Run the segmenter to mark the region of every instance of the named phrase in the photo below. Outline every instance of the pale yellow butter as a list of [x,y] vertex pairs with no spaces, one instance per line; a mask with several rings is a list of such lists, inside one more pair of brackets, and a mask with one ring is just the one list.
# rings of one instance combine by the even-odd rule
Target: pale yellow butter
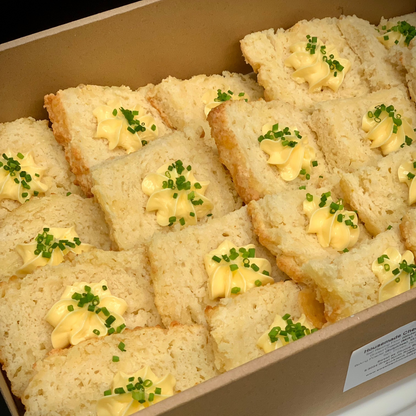
[[333,213],[331,211],[331,203],[334,202],[329,195],[324,206],[319,206],[321,199],[315,195],[311,195],[312,201],[305,200],[303,204],[304,213],[308,216],[309,222],[308,233],[316,233],[319,242],[322,247],[326,248],[330,246],[339,251],[351,248],[358,240],[360,232],[358,224],[358,218],[356,212],[345,210],[341,201],[336,202],[340,208]]
[[[244,92],[234,93],[230,94],[230,89],[222,91],[220,90],[210,90],[204,93],[202,97],[202,100],[205,105],[204,109],[205,117],[207,117],[209,113],[212,109],[217,107],[224,102],[229,101],[249,100],[248,94]],[[218,92],[227,94],[230,98],[225,101],[218,99]]]
[[[292,181],[298,177],[302,169],[305,171],[305,174],[310,174],[311,170],[311,163],[315,156],[315,151],[308,143],[308,138],[302,136],[299,138],[300,135],[296,128],[289,128],[289,134],[276,138],[273,131],[273,124],[267,123],[262,128],[262,133],[265,139],[260,142],[260,148],[271,157],[266,163],[274,165],[278,168],[281,178],[286,181]],[[267,137],[273,137],[269,140]],[[298,132],[298,136],[294,133]]]
[[377,119],[374,114],[378,106],[372,108],[363,116],[362,123],[362,129],[367,133],[366,137],[372,141],[371,148],[381,148],[383,155],[387,155],[392,152],[399,150],[404,145],[406,145],[406,137],[411,138],[411,143],[416,140],[416,134],[411,126],[412,121],[411,119],[399,116],[400,113],[394,115],[400,117],[401,125],[396,127],[396,132],[395,132],[393,119],[387,111],[382,111]]
[[[271,275],[271,266],[269,261],[263,258],[251,257],[243,253],[255,253],[255,246],[251,244],[241,247],[236,247],[230,240],[226,240],[216,248],[204,256],[205,268],[208,275],[208,286],[209,298],[212,300],[222,297],[229,297],[243,293],[256,286],[260,286],[275,283]],[[232,255],[237,252],[238,256]]]
[[[91,250],[93,246],[88,244],[80,243],[80,241],[74,227],[66,228],[53,228],[43,227],[41,233],[34,239],[30,242],[25,244],[17,244],[16,249],[17,253],[22,257],[24,264],[15,272],[20,275],[31,273],[39,267],[47,265],[56,266],[63,262],[66,255],[70,253],[79,254],[85,251]],[[38,247],[39,243],[45,245],[44,250],[39,252]],[[59,244],[62,240],[69,241],[70,245],[63,243]],[[44,251],[50,253],[49,257],[45,256]],[[55,248],[52,247],[57,244]]]
[[137,120],[141,125],[145,127],[145,131],[134,132],[128,131],[129,128],[134,130],[135,124],[130,125],[127,119],[122,113],[121,108],[125,108],[122,104],[121,100],[112,100],[106,105],[100,106],[94,109],[93,114],[96,118],[98,123],[96,133],[94,137],[107,139],[109,143],[109,149],[112,150],[117,147],[121,147],[125,149],[128,154],[136,151],[142,147],[142,140],[152,140],[158,137],[158,128],[155,120],[153,116],[145,111],[140,105],[136,105],[133,109],[125,109],[138,113],[134,115],[134,120]]
[[[351,67],[350,60],[340,57],[336,48],[334,45],[324,45],[322,41],[317,38],[315,53],[311,54],[307,48],[308,42],[299,42],[291,45],[289,50],[293,53],[285,60],[285,66],[292,67],[296,70],[292,73],[292,78],[299,84],[306,82],[309,84],[309,92],[321,91],[323,87],[328,87],[336,93],[340,87],[345,76]],[[335,65],[330,66],[327,62],[327,59],[334,61],[338,61],[343,68],[340,72]]]
[[400,268],[400,263],[407,262],[407,265],[414,264],[414,257],[411,251],[407,250],[401,255],[397,248],[390,247],[382,254],[388,257],[384,257],[382,262],[379,262],[377,258],[372,265],[372,270],[379,280],[380,284],[379,293],[379,303],[390,298],[398,295],[410,289],[411,287],[410,278],[410,274]]
[[[123,300],[112,295],[104,279],[98,283],[94,283],[78,282],[71,286],[67,286],[59,301],[50,309],[45,318],[54,328],[51,337],[53,348],[64,348],[70,345],[76,345],[82,341],[96,337],[102,337],[106,335],[108,330],[106,323],[110,316],[116,318],[111,323],[110,327],[115,330],[121,326],[125,328],[125,321],[122,316],[127,309],[127,303]],[[85,294],[90,293],[97,297],[93,301],[89,302],[82,306],[78,306],[80,300],[72,298],[74,294]],[[94,306],[93,310],[87,310],[90,305]],[[104,312],[101,308],[106,308],[109,313]],[[102,311],[96,314],[97,309]],[[85,289],[90,287],[90,292]]]
[[[173,222],[169,221],[174,217],[176,222],[181,223],[181,219],[184,226],[193,225],[197,224],[197,219],[208,215],[212,210],[214,206],[211,200],[206,197],[205,193],[209,185],[209,181],[199,181],[195,178],[191,167],[190,171],[178,161],[173,164],[166,164],[160,167],[155,173],[151,173],[146,176],[142,183],[142,190],[149,198],[146,207],[147,212],[157,211],[157,223],[162,226],[167,226]],[[189,189],[179,189],[182,183],[186,183],[189,182]]]
[[[176,384],[176,380],[172,374],[168,372],[163,378],[158,378],[148,366],[147,366],[133,374],[127,374],[123,372],[118,372],[115,376],[112,385],[111,394],[105,396],[98,401],[97,406],[97,416],[128,416],[174,395],[174,388]],[[143,391],[136,388],[129,391],[127,386],[131,385],[136,386],[140,377],[143,382]],[[124,393],[115,393],[115,389],[124,389]],[[157,389],[160,389],[160,394],[156,393]],[[149,385],[149,387],[144,387],[144,385]],[[140,404],[139,400],[144,402]]]
[[416,166],[415,168],[416,160],[416,152],[412,152],[412,160],[401,164],[398,170],[398,175],[399,181],[408,185],[409,189],[409,197],[408,201],[409,205],[415,204],[416,200],[416,183],[415,179],[416,175]]
[[[277,338],[276,342],[271,342],[269,334],[272,329],[278,327],[284,331],[288,324],[278,313],[273,322],[269,328],[259,339],[257,343],[258,347],[264,350],[265,353],[268,353],[284,346],[294,341],[292,337],[289,333],[286,340],[286,336],[278,334],[276,337]],[[294,322],[294,324],[299,323],[306,328],[310,330],[314,329],[313,324],[308,320],[303,313],[298,320]]]
[[48,190],[48,186],[40,181],[46,169],[36,164],[31,152],[24,154],[19,153],[18,155],[14,154],[8,149],[5,153],[0,156],[0,200],[5,199],[11,199],[23,203],[33,197]]

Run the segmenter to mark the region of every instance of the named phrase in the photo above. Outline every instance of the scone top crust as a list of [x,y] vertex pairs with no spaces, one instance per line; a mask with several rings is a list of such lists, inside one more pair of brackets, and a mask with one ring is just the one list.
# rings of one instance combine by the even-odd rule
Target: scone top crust
[[141,247],[134,250],[123,252],[102,251],[97,249],[81,254],[74,259],[54,267],[48,266],[38,269],[27,278],[23,279],[14,277],[0,284],[0,321],[1,325],[0,348],[0,359],[11,383],[14,395],[21,397],[29,381],[34,374],[33,366],[37,361],[42,359],[53,349],[51,338],[53,327],[46,321],[45,317],[54,304],[59,301],[66,287],[83,281],[89,284],[98,283],[105,280],[112,295],[127,302],[127,309],[123,317],[128,328],[154,326],[162,323],[154,303],[153,289],[150,282],[150,268],[145,247]]
[[302,271],[311,278],[316,285],[318,293],[325,305],[325,316],[328,322],[332,323],[368,308],[378,303],[380,282],[372,270],[372,265],[375,260],[382,255],[387,248],[396,247],[400,253],[404,253],[405,247],[398,231],[398,226],[391,229],[380,234],[375,238],[367,240],[355,248],[334,259],[313,259],[303,266]]
[[167,78],[153,88],[149,90],[148,99],[159,112],[166,123],[173,128],[183,131],[188,127],[192,127],[196,129],[201,126],[204,129],[206,137],[205,142],[211,146],[216,146],[210,139],[210,129],[204,112],[205,104],[203,101],[204,94],[211,92],[215,92],[219,89],[223,92],[230,90],[235,94],[245,92],[251,101],[256,100],[263,97],[263,88],[256,83],[249,75],[244,75],[225,71],[222,75],[198,75],[186,80],[182,80],[172,77]]
[[171,131],[162,120],[157,112],[148,102],[145,97],[149,89],[154,87],[150,84],[135,91],[126,86],[116,87],[107,87],[92,85],[81,85],[75,88],[70,88],[45,96],[45,106],[49,114],[56,140],[66,148],[66,154],[72,169],[84,191],[88,194],[90,193],[91,183],[89,176],[89,169],[107,160],[126,154],[126,150],[120,147],[110,150],[108,140],[94,137],[97,130],[97,119],[92,112],[99,106],[106,105],[110,101],[119,99],[125,109],[131,109],[138,104],[154,117],[157,126],[159,130],[159,138]]
[[327,162],[331,169],[343,172],[354,172],[363,165],[373,165],[381,161],[384,157],[380,148],[371,148],[372,141],[366,137],[367,133],[362,128],[363,117],[377,105],[383,104],[387,106],[392,105],[402,117],[411,118],[411,125],[416,126],[416,111],[414,105],[408,98],[406,93],[400,88],[394,88],[387,90],[383,90],[360,97],[323,102],[316,105],[309,120],[312,130],[316,132],[317,142],[324,154]]
[[101,249],[107,250],[111,248],[108,227],[104,220],[104,216],[98,204],[91,199],[85,199],[76,195],[64,196],[55,196],[36,198],[26,203],[7,215],[0,223],[0,281],[13,275],[23,264],[23,260],[15,250],[16,244],[27,243],[37,236],[44,226],[48,226],[52,228],[67,228],[74,227],[82,243],[87,243]]
[[[93,170],[92,174],[94,182],[93,192],[104,210],[107,221],[111,229],[111,237],[119,249],[128,249],[141,242],[149,240],[155,232],[166,233],[177,230],[178,224],[174,226],[160,226],[157,222],[155,211],[146,212],[146,207],[149,197],[142,191],[142,183],[147,174],[156,172],[161,166],[181,160],[186,168],[190,164],[195,177],[200,181],[209,181],[205,196],[213,202],[212,218],[220,217],[241,207],[241,201],[235,190],[230,177],[219,161],[214,151],[202,143],[199,137],[193,136],[187,137],[181,132],[176,132],[162,140],[154,141],[146,146],[139,152],[105,163]],[[209,221],[209,217],[198,219],[198,223]]]
[[[349,46],[337,26],[338,18],[326,18],[300,21],[288,30],[278,29],[276,32],[272,29],[247,35],[241,42],[242,51],[246,60],[258,74],[258,81],[265,89],[265,99],[270,100],[279,99],[292,104],[302,109],[309,110],[317,102],[349,97],[361,96],[369,92],[367,83],[362,76],[361,62],[358,57]],[[306,41],[306,35],[318,37],[324,44],[331,44],[335,45],[340,56],[347,59],[351,62],[351,67],[337,93],[326,87],[322,91],[313,93],[308,92],[309,87],[307,83],[298,84],[290,77],[294,70],[285,66],[284,62],[291,54],[289,47],[294,43]]]
[[[326,172],[326,164],[323,156],[316,143],[315,135],[308,126],[306,114],[290,104],[280,101],[267,102],[260,100],[255,102],[248,102],[240,101],[228,102],[212,110],[208,117],[211,127],[213,136],[217,145],[221,161],[230,171],[239,194],[245,203],[262,198],[266,195],[276,193],[309,185],[318,186],[320,179]],[[308,146],[312,147],[315,154],[313,159],[318,166],[314,167],[310,162],[310,179],[306,180],[306,175],[299,175],[296,179],[289,181],[283,180],[277,166],[268,164],[269,155],[260,148],[259,138],[262,134],[262,127],[267,124],[275,125],[279,123],[279,131],[289,126],[293,134],[293,129],[297,129],[304,140],[308,139]]]
[[152,276],[155,292],[155,302],[161,315],[163,323],[167,325],[174,321],[184,324],[189,324],[193,323],[206,324],[204,311],[207,306],[214,306],[219,302],[210,300],[208,294],[208,275],[204,263],[204,257],[213,250],[217,249],[220,244],[227,240],[240,247],[250,244],[254,244],[256,248],[256,257],[268,259],[272,267],[271,275],[276,281],[282,280],[284,276],[276,266],[274,258],[268,251],[257,242],[246,208],[245,207],[221,218],[212,220],[206,224],[185,229],[177,233],[164,235],[159,234],[154,237],[150,245],[149,254],[152,270]]
[[[51,130],[49,129],[47,120],[38,120],[28,117],[5,123],[0,123],[0,156],[10,151],[15,159],[18,153],[25,155],[29,153],[33,156],[35,164],[45,170],[42,175],[41,180],[48,188],[44,195],[49,196],[54,194],[65,195],[69,192],[76,194],[82,194],[81,189],[74,185],[75,177],[70,171],[69,166],[65,159],[65,155],[63,149],[56,141]],[[0,202],[0,219],[2,219],[6,214],[21,205],[19,202],[9,199],[2,199]]]
[[[138,328],[134,330],[126,330],[122,333],[99,339],[86,341],[70,349],[53,351],[44,361],[38,362],[35,369],[37,373],[26,390],[22,399],[28,416],[40,416],[46,414],[64,414],[70,416],[88,416],[95,414],[97,401],[103,397],[103,392],[111,388],[114,375],[120,371],[131,374],[146,366],[150,367],[159,379],[170,372],[176,380],[175,392],[180,392],[217,375],[212,349],[210,345],[208,331],[199,325],[189,326],[176,325],[167,329],[155,328]],[[124,353],[117,347],[121,341],[126,345]],[[65,391],[71,391],[71,394],[62,394],[60,386],[65,385]],[[119,356],[119,362],[112,362],[113,356]],[[83,382],[83,387],[79,387],[79,382]],[[51,383],[51,379],[60,381]]]

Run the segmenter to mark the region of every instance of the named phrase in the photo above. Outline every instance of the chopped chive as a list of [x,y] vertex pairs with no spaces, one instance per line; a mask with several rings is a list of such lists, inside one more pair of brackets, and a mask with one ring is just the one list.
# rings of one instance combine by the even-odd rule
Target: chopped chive
[[228,267],[230,267],[230,269],[232,272],[237,270],[239,268],[238,265],[234,264],[232,264]]
[[119,362],[119,357],[117,356],[113,356],[112,359],[113,362]]
[[236,294],[240,292],[241,290],[241,288],[239,287],[234,287],[231,289],[231,293],[234,294]]
[[260,287],[262,284],[263,283],[259,280],[256,280],[255,282],[255,286]]
[[93,333],[98,336],[100,335],[100,331],[96,329],[95,330],[94,328]]
[[74,306],[72,305],[68,305],[67,309],[69,309],[67,310],[71,312],[74,311]]

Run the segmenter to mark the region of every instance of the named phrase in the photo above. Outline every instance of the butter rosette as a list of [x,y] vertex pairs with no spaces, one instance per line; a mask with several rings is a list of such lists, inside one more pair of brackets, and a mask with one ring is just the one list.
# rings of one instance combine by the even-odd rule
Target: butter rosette
[[295,70],[291,76],[293,80],[300,84],[306,82],[309,84],[309,92],[321,91],[323,87],[328,87],[335,92],[337,92],[343,81],[346,74],[351,68],[350,60],[340,57],[336,48],[334,45],[324,45],[323,42],[316,37],[312,37],[308,35],[306,41],[302,42],[298,42],[290,46],[291,55],[285,61],[285,65],[289,67],[293,67]]
[[90,250],[94,247],[89,244],[85,244],[81,242],[76,232],[74,227],[66,228],[52,228],[44,227],[41,233],[29,243],[23,244],[18,244],[15,249],[22,258],[24,263],[16,272],[18,275],[22,275],[31,273],[39,267],[47,265],[55,266],[60,264],[65,260],[65,256],[70,253],[77,254]]
[[127,416],[161,401],[174,395],[174,388],[176,384],[176,380],[172,374],[168,373],[163,378],[158,378],[148,366],[147,366],[133,374],[127,374],[120,371],[115,375],[111,389],[104,392],[104,397],[99,400],[97,404],[97,416]]
[[379,302],[389,299],[407,291],[413,286],[416,280],[416,266],[414,263],[414,257],[411,251],[407,250],[401,255],[397,248],[389,247],[382,255],[373,262],[372,266],[372,270],[379,280],[380,284],[379,293]]
[[225,92],[220,89],[216,90],[210,90],[204,93],[202,97],[202,100],[205,105],[204,111],[206,118],[212,109],[217,107],[224,102],[229,101],[236,101],[243,100],[248,101],[249,97],[247,93],[243,92],[235,93],[229,89]]
[[49,187],[40,180],[46,169],[36,164],[31,152],[24,154],[18,152],[16,156],[9,150],[8,150],[0,156],[0,200],[5,199],[9,199],[17,201],[22,204],[31,198],[47,191]]
[[52,325],[54,329],[51,336],[53,348],[64,348],[70,345],[76,345],[82,341],[96,337],[102,337],[116,332],[119,333],[123,331],[126,326],[124,318],[121,316],[127,311],[127,303],[122,299],[113,296],[108,288],[106,280],[103,280],[98,283],[94,283],[78,282],[71,286],[67,286],[59,301],[50,309],[45,318],[48,323]]
[[331,193],[328,192],[321,195],[321,198],[315,195],[307,194],[306,199],[303,204],[304,213],[308,216],[309,222],[308,233],[315,233],[321,246],[324,248],[331,246],[338,251],[348,251],[358,240],[360,231],[357,214],[353,211],[344,210],[342,199],[335,203],[331,197]]
[[412,152],[412,160],[407,162],[402,163],[399,167],[398,171],[398,175],[399,181],[408,185],[409,189],[409,197],[408,202],[410,206],[416,202],[416,183],[415,179],[416,175],[416,152]]
[[152,140],[158,137],[158,129],[154,117],[143,109],[140,105],[136,105],[132,110],[124,108],[120,100],[112,100],[106,105],[100,106],[94,109],[93,114],[96,118],[98,123],[96,133],[94,137],[107,139],[109,143],[109,149],[112,150],[118,147],[124,148],[128,154],[136,151],[144,145],[146,140]]
[[284,346],[318,330],[312,326],[314,325],[308,320],[303,313],[295,323],[290,319],[290,315],[288,314],[282,317],[278,313],[273,322],[269,328],[259,339],[256,345],[260,348],[263,349],[265,353],[268,353]]
[[208,286],[209,298],[212,300],[222,297],[228,298],[234,295],[243,293],[256,286],[260,286],[274,283],[274,279],[270,277],[271,271],[271,267],[270,263],[267,259],[255,257],[255,246],[251,244],[241,247],[236,247],[230,240],[225,240],[218,248],[206,254],[204,258],[205,268],[209,277],[208,280]]
[[190,165],[185,167],[182,162],[179,160],[174,163],[161,166],[155,173],[151,173],[146,176],[142,183],[142,190],[149,198],[146,207],[147,212],[157,211],[157,223],[162,226],[172,225],[176,222],[180,223],[182,226],[193,225],[197,224],[197,219],[209,215],[214,206],[210,199],[204,196],[210,181],[199,181],[195,178]]
[[392,48],[395,45],[402,47],[408,47],[411,41],[416,35],[416,28],[405,21],[398,21],[396,25],[392,22],[389,22],[385,25],[380,25],[378,31],[382,34],[376,38],[388,49]]
[[267,163],[274,165],[278,168],[281,178],[286,181],[292,181],[302,174],[308,179],[310,176],[312,162],[317,164],[317,162],[312,160],[315,158],[315,151],[308,143],[308,138],[301,136],[299,132],[296,128],[292,128],[286,127],[279,131],[279,123],[273,124],[269,123],[262,126],[262,134],[259,139],[261,149],[270,156]]
[[388,106],[381,104],[371,108],[363,117],[362,122],[362,129],[367,133],[366,138],[372,141],[371,148],[380,148],[384,156],[398,150],[406,145],[410,146],[416,138],[416,134],[411,126],[412,120],[401,116],[392,105]]

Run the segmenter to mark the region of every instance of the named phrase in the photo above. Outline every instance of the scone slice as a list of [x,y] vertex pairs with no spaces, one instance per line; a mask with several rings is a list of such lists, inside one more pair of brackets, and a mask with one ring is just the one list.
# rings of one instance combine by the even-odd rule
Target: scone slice
[[[79,184],[87,195],[91,195],[90,189],[92,185],[90,174],[91,168],[109,159],[124,155],[135,150],[139,150],[142,146],[141,140],[149,141],[163,136],[171,131],[162,120],[155,109],[148,103],[145,97],[152,84],[134,91],[125,86],[119,87],[108,87],[92,85],[81,85],[77,87],[60,90],[55,94],[46,95],[44,101],[49,115],[56,140],[65,147],[66,156]],[[139,114],[135,118],[145,123],[146,131],[135,134],[128,131],[134,139],[127,135],[127,128],[136,128],[136,125],[129,126],[128,120],[122,113],[119,106],[130,111],[138,110]],[[95,115],[99,109],[109,105],[112,109],[105,117]],[[97,131],[99,121],[108,134],[109,139],[95,136],[103,136],[103,130]],[[119,124],[113,126],[114,122]]]
[[382,159],[374,166],[365,166],[353,173],[345,174],[340,183],[346,201],[353,209],[357,211],[367,230],[374,236],[399,223],[414,201],[410,199],[414,192],[410,192],[414,175],[413,161],[416,161],[414,148],[406,147],[397,152],[392,153]]
[[207,309],[206,313],[211,336],[213,340],[216,366],[221,371],[227,371],[265,354],[265,350],[257,345],[261,336],[269,329],[277,315],[284,316],[289,313],[294,323],[304,314],[316,328],[321,328],[324,322],[322,306],[311,297],[307,289],[303,290],[291,280],[258,288],[255,288],[235,298],[223,301],[216,307]]
[[[333,169],[338,169],[343,172],[354,172],[363,165],[372,165],[381,160],[386,152],[394,151],[390,146],[378,145],[376,140],[372,141],[367,137],[372,131],[363,128],[363,120],[367,118],[367,114],[374,111],[375,106],[383,104],[387,107],[392,105],[401,117],[410,121],[409,125],[412,130],[416,123],[416,113],[413,103],[407,98],[407,94],[397,87],[372,93],[358,98],[353,98],[323,102],[316,105],[310,119],[310,126],[316,134],[318,144],[322,150],[329,167]],[[395,148],[400,149],[400,143]],[[403,130],[404,126],[399,128]],[[378,135],[373,137],[377,139]]]
[[[278,29],[276,32],[272,29],[247,35],[241,42],[241,49],[246,60],[258,75],[258,82],[265,88],[265,99],[270,100],[278,99],[292,104],[302,109],[308,110],[317,102],[343,98],[360,96],[369,92],[367,82],[362,75],[362,66],[358,57],[350,47],[341,33],[337,25],[338,19],[334,18],[302,20],[288,30]],[[334,45],[341,59],[347,59],[351,64],[351,69],[345,74],[345,78],[336,92],[327,86],[321,90],[317,89],[313,92],[309,92],[309,86],[307,82],[299,84],[292,78],[293,68],[285,65],[286,59],[292,54],[290,47],[299,42],[307,42],[306,36],[316,37],[326,45]]]
[[95,249],[87,253],[82,253],[73,260],[54,267],[48,266],[38,269],[28,277],[23,279],[14,277],[1,284],[0,295],[0,359],[11,383],[12,391],[16,396],[21,397],[29,381],[34,374],[33,366],[39,360],[43,359],[53,348],[51,337],[54,328],[45,318],[51,308],[61,299],[66,287],[82,282],[88,285],[100,283],[104,280],[111,295],[116,297],[127,303],[127,308],[123,316],[127,328],[155,326],[161,323],[160,318],[154,303],[154,295],[150,280],[150,266],[145,247],[140,247],[131,251],[119,252],[104,251]]
[[380,234],[373,239],[365,241],[358,247],[334,259],[313,259],[304,265],[303,272],[311,278],[315,284],[320,297],[325,305],[325,316],[328,322],[332,323],[368,308],[378,303],[379,299],[380,280],[372,270],[373,263],[378,261],[388,248],[396,248],[401,255],[405,252],[405,247],[400,237],[397,226],[395,228]]
[[155,293],[155,302],[163,322],[166,326],[175,321],[184,324],[207,324],[204,313],[206,306],[214,306],[218,303],[218,299],[210,299],[208,285],[209,276],[205,267],[205,256],[218,248],[223,242],[230,241],[236,248],[254,244],[256,257],[269,261],[271,268],[270,276],[277,281],[284,279],[284,274],[277,269],[274,258],[267,250],[258,243],[245,207],[239,210],[200,226],[190,227],[177,233],[171,233],[166,235],[156,234],[149,247],[149,254],[152,271],[152,277]]
[[349,45],[361,60],[364,76],[368,81],[372,91],[387,89],[394,87],[404,87],[404,71],[397,66],[390,62],[388,49],[377,39],[383,34],[377,28],[369,22],[354,15],[355,16],[343,16],[338,20],[338,25],[342,33]]
[[[53,351],[46,359],[37,363],[35,369],[37,373],[28,386],[22,399],[28,416],[39,416],[47,414],[65,414],[69,416],[84,416],[96,414],[97,402],[104,397],[104,392],[112,388],[113,380],[118,371],[131,375],[148,366],[158,379],[170,374],[176,380],[173,393],[177,393],[211,378],[219,373],[215,370],[213,353],[208,338],[208,331],[200,326],[186,326],[176,325],[168,329],[154,328],[140,328],[103,338],[84,342],[70,349]],[[119,349],[120,342],[125,345],[125,352]],[[115,362],[114,358],[118,356],[119,360]]]
[[14,275],[25,263],[16,250],[17,245],[31,243],[45,227],[69,229],[73,227],[81,242],[101,249],[108,250],[112,247],[107,224],[99,205],[91,199],[86,199],[76,195],[64,196],[53,195],[49,197],[35,198],[8,214],[0,223],[0,282]]
[[[75,177],[71,172],[62,148],[56,141],[52,132],[48,126],[48,120],[38,120],[28,117],[5,123],[0,123],[0,160],[1,164],[0,187],[0,220],[9,212],[20,206],[24,202],[34,196],[66,195],[67,193],[82,194],[81,189],[74,184]],[[15,173],[3,170],[8,165],[3,156],[11,157],[21,165],[17,176],[11,177]],[[32,174],[24,188],[21,183],[24,178],[19,175],[27,168]]]
[[[223,99],[234,100],[246,100],[252,101],[263,97],[263,90],[250,75],[244,75],[225,71],[220,75],[198,75],[186,80],[182,80],[172,77],[168,77],[149,91],[148,98],[151,103],[159,112],[166,123],[173,128],[183,131],[187,128],[191,127],[197,130],[202,127],[205,135],[205,143],[215,148],[215,144],[211,138],[209,126],[206,115],[216,104],[214,100],[218,97],[218,90],[227,95]],[[218,106],[219,104],[223,101],[218,101]]]
[[[241,201],[236,192],[229,175],[219,161],[214,151],[200,141],[200,137],[188,136],[181,132],[176,132],[162,140],[152,142],[139,152],[108,162],[94,169],[92,174],[94,183],[93,192],[102,207],[111,230],[111,236],[118,249],[128,249],[143,241],[149,240],[155,232],[167,233],[182,227],[182,218],[173,213],[175,219],[174,223],[160,225],[159,214],[146,210],[150,196],[143,191],[142,184],[145,179],[154,174],[163,166],[181,161],[186,169],[185,174],[191,172],[200,185],[209,181],[203,197],[210,200],[204,200],[203,204],[213,204],[212,210],[208,211],[203,215],[196,214],[197,223],[204,223],[212,217],[220,217],[241,207]],[[188,198],[189,202],[199,189],[195,189],[193,195],[186,191],[188,196],[178,191],[176,197],[180,200]],[[175,204],[175,190],[166,200],[168,204]],[[184,222],[183,226],[195,223],[188,217]],[[192,209],[192,205],[188,204],[189,213]],[[203,198],[196,197],[197,202]],[[167,175],[171,175],[166,167]],[[169,180],[166,176],[164,182]]]
[[[252,201],[248,206],[248,211],[251,217],[255,233],[258,237],[260,242],[275,255],[278,267],[290,277],[296,281],[301,282],[313,287],[315,283],[302,271],[302,266],[310,260],[316,258],[323,259],[327,258],[332,259],[345,254],[345,249],[338,250],[331,246],[323,247],[319,241],[317,233],[309,233],[310,219],[303,209],[308,197],[319,198],[329,190],[300,190],[283,192],[279,194],[269,195],[258,201]],[[363,226],[358,222],[359,237],[356,245],[369,237]],[[331,192],[331,197],[334,202],[338,200],[336,192]]]
[[[235,101],[224,104],[212,110],[208,118],[219,153],[220,159],[230,172],[239,194],[245,203],[261,198],[268,194],[276,193],[309,185],[317,186],[326,171],[326,164],[322,154],[317,145],[315,136],[307,124],[307,115],[296,109],[293,105],[280,101],[267,102],[261,100],[254,102]],[[287,127],[292,135],[272,140],[262,140],[275,125],[276,134],[281,134]],[[296,130],[300,138],[296,137]]]

